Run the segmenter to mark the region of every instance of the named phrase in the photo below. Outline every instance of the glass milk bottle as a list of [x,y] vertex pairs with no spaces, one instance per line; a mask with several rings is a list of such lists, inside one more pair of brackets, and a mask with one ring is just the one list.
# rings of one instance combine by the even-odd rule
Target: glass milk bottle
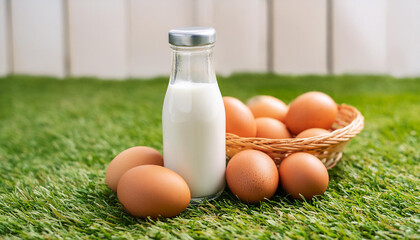
[[214,28],[194,27],[169,30],[169,42],[172,49],[172,69],[169,83],[165,97],[162,114],[163,138],[164,166],[180,174],[186,180],[191,192],[192,202],[198,202],[204,199],[210,200],[219,196],[224,189],[226,161],[225,152],[225,112],[222,97],[217,82],[213,62],[213,50],[216,34]]

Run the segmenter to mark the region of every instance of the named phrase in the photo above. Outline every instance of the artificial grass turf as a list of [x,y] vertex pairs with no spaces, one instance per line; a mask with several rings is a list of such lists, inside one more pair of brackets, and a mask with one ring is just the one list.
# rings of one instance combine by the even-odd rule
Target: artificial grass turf
[[162,152],[161,111],[164,96],[168,82],[166,77],[147,81],[102,81],[91,79],[71,79],[61,80],[39,77],[16,76],[0,79],[0,238],[124,238],[128,239],[147,238],[248,238],[252,239],[287,238],[341,238],[354,239],[365,238],[394,239],[399,238],[420,239],[420,187],[420,79],[398,79],[380,76],[309,76],[295,77],[264,74],[240,74],[225,78],[219,78],[219,84],[223,95],[229,95],[244,100],[258,94],[274,95],[288,103],[301,93],[312,90],[323,91],[331,96],[339,103],[346,103],[357,107],[365,117],[365,130],[351,141],[338,165],[329,171],[330,183],[326,193],[310,202],[295,201],[279,191],[271,200],[257,205],[247,205],[240,202],[227,189],[218,200],[190,207],[177,217],[169,219],[136,219],[127,214],[118,202],[116,195],[105,184],[105,171],[108,164],[115,155],[127,148],[138,145],[151,146]]

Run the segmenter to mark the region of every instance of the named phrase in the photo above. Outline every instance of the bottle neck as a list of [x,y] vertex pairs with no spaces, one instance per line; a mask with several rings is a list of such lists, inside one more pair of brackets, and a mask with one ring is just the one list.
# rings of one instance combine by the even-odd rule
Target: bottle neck
[[215,83],[216,79],[215,72],[213,64],[213,50],[214,44],[209,45],[192,47],[183,47],[171,45],[172,51],[172,69],[170,79],[170,83],[174,84],[178,82],[207,83]]

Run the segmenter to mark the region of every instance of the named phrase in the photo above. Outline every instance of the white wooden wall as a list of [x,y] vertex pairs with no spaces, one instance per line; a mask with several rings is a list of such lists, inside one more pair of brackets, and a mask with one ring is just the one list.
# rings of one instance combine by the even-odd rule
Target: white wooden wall
[[8,35],[7,14],[7,9],[6,0],[0,0],[0,76],[2,76],[6,75],[10,73],[9,52],[8,45]]
[[10,2],[11,12],[12,34],[13,72],[21,74],[52,75],[64,77],[64,63],[65,57],[64,52],[65,46],[64,46],[63,7],[63,0],[14,0]]
[[387,67],[390,74],[401,77],[406,76],[420,76],[420,0],[388,0],[387,14],[388,24],[388,29],[386,37],[387,41]]
[[283,74],[327,74],[327,0],[274,0],[274,15],[273,19],[274,35],[274,68],[275,72]]
[[95,76],[103,78],[126,78],[128,74],[127,27],[128,29],[127,8],[125,1],[119,0],[68,0],[68,7],[69,45],[70,67],[71,75],[76,76]]
[[91,76],[108,79],[143,78],[168,75],[170,70],[170,50],[167,40],[167,33],[170,28],[196,25],[216,27],[217,41],[215,51],[216,70],[220,74],[226,75],[236,72],[265,72],[271,70],[280,74],[390,74],[401,77],[408,76],[420,76],[420,0],[212,0],[4,0],[0,0],[0,77],[10,73],[17,74],[50,75],[59,77],[70,76]]
[[168,43],[168,29],[187,26],[192,25],[193,17],[193,8],[192,4],[194,0],[159,0],[159,4],[156,4],[156,0],[129,0],[129,56],[129,72],[131,77],[150,77],[164,75],[168,76],[170,72],[171,53]]
[[267,18],[266,1],[256,0],[215,0],[213,25],[216,29],[217,33],[217,41],[215,49],[215,66],[218,73],[226,75],[235,72],[245,71],[260,72],[267,72]]
[[333,52],[334,64],[334,73],[352,73],[381,74],[387,72],[386,63],[386,1],[382,0],[335,0],[333,8],[333,36],[334,48]]

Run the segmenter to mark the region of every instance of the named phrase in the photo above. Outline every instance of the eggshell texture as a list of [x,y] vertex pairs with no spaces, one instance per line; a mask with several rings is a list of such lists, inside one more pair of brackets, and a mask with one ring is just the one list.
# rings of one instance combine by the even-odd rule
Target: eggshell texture
[[234,134],[243,137],[256,137],[256,124],[255,119],[250,109],[238,99],[231,97],[223,97],[223,100],[226,113],[226,132]]
[[338,110],[336,104],[332,98],[325,94],[320,92],[308,92],[297,97],[289,106],[289,109],[285,119],[285,123],[288,128],[293,134],[297,134],[307,129],[312,128],[318,128],[329,129],[332,125],[336,119]]
[[317,136],[326,135],[331,133],[330,131],[320,128],[311,128],[306,130],[305,130],[300,133],[295,137],[298,138],[307,138]]
[[253,114],[255,118],[268,117],[276,119],[280,121],[284,121],[288,110],[288,106],[282,101],[276,98],[271,96],[262,95],[260,96],[256,96],[252,98],[247,101],[247,106],[249,107]]
[[316,195],[320,195],[324,193],[328,186],[329,178],[327,169],[321,161],[313,155],[306,153],[295,153],[282,160],[279,166],[279,174],[281,187],[294,198],[302,200],[299,194],[302,194],[306,200],[310,200]]
[[106,172],[106,182],[110,189],[116,192],[119,180],[124,173],[130,169],[137,166],[149,164],[163,166],[163,158],[161,154],[156,150],[152,148],[148,147],[140,146],[136,146],[123,151],[114,158],[109,165]]
[[266,154],[260,151],[254,150],[245,150],[238,153],[231,158],[227,166],[226,173],[226,177],[227,183],[231,191],[242,201],[246,203],[256,203],[272,197],[277,190],[279,178],[277,168],[272,159]]
[[279,139],[286,138],[290,138],[291,136],[285,124],[282,123],[282,122],[272,118],[263,117],[265,118],[258,118],[256,119],[257,129],[257,135],[255,136],[262,138]]
[[181,176],[169,169],[155,165],[142,165],[128,170],[121,178],[118,185],[117,192],[119,201],[130,214],[136,217],[146,217],[157,218],[158,216],[167,217],[172,217],[177,215],[186,209],[190,202],[191,198],[190,191],[187,184]]

